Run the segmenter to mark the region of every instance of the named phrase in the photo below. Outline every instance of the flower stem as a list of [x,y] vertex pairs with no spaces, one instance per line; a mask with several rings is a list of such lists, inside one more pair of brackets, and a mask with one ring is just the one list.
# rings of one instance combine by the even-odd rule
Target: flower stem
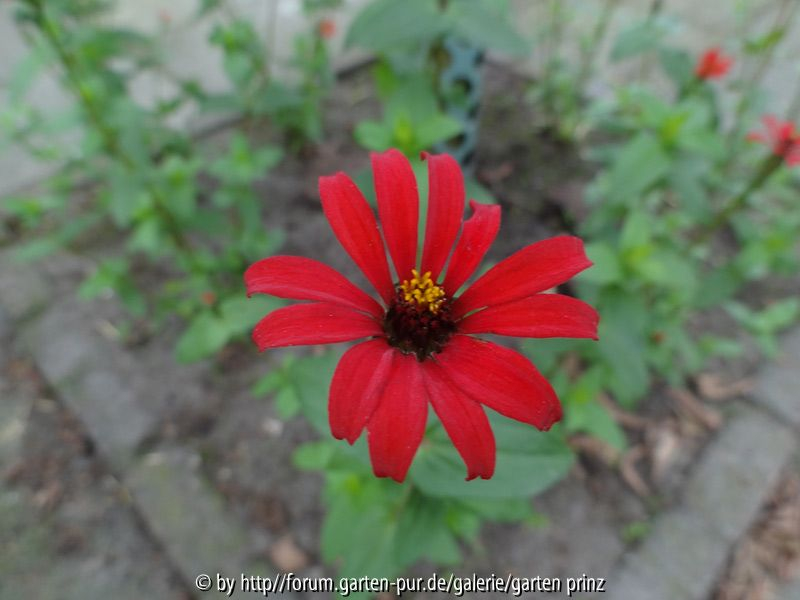
[[591,74],[592,69],[596,57],[599,53],[598,50],[599,46],[605,37],[614,14],[619,4],[619,0],[605,0],[601,13],[595,25],[594,29],[588,42],[581,53],[580,65],[578,73],[576,87],[577,94],[579,101],[584,95],[584,89]]
[[743,191],[728,202],[726,206],[719,211],[709,226],[697,241],[700,243],[706,242],[716,231],[727,223],[732,216],[746,206],[748,200],[751,194],[761,188],[772,175],[781,165],[783,161],[783,157],[772,154],[764,159],[760,168]]

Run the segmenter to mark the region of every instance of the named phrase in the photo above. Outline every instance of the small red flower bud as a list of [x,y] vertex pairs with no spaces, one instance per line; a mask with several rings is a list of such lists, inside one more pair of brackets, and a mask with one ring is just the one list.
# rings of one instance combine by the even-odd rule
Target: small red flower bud
[[336,31],[336,26],[335,22],[331,19],[324,19],[319,22],[318,27],[318,32],[321,37],[325,39],[331,39],[335,35]]
[[210,306],[214,305],[216,301],[216,295],[210,291],[206,291],[201,294],[201,300],[205,305]]
[[727,74],[734,62],[732,57],[727,56],[722,53],[719,47],[715,47],[706,51],[699,60],[695,68],[695,74],[698,79],[705,80],[721,78]]

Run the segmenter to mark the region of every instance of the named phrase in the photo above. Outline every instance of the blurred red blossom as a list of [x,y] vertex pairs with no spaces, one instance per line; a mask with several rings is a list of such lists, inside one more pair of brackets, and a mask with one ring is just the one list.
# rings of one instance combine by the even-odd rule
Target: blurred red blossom
[[708,50],[700,57],[695,68],[695,74],[698,79],[704,80],[721,78],[728,73],[734,61],[732,57],[724,55],[719,47],[715,47]]
[[754,131],[747,136],[748,140],[759,142],[770,147],[774,155],[783,158],[788,166],[800,165],[800,132],[796,128],[795,124],[789,121],[782,121],[773,115],[765,115],[762,120],[765,129],[761,131]]
[[331,19],[326,18],[321,20],[318,25],[318,32],[321,37],[325,39],[331,39],[335,35],[336,31],[336,26],[335,22]]

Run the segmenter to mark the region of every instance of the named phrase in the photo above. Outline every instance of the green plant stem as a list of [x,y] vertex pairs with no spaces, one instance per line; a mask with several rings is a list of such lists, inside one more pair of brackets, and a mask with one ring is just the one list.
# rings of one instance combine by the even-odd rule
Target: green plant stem
[[784,157],[772,154],[764,159],[758,171],[744,190],[732,199],[728,203],[715,217],[701,236],[697,240],[698,244],[704,243],[718,230],[727,223],[732,216],[745,207],[751,194],[761,188],[772,175],[781,165]]
[[[68,83],[79,100],[90,122],[100,135],[106,151],[117,159],[131,171],[136,169],[135,163],[120,147],[113,129],[107,124],[93,99],[81,83],[78,64],[64,46],[58,32],[51,19],[45,13],[44,0],[27,0],[37,13],[40,30],[56,53],[62,65]],[[175,247],[189,259],[190,264],[195,264],[191,246],[158,190],[150,184],[146,184],[153,201],[153,205]]]
[[[274,44],[274,27],[272,27],[269,34],[271,39],[265,41],[263,48],[259,45],[247,44],[247,53],[249,58],[256,67],[259,76],[253,80],[244,93],[244,102],[247,116],[251,118],[257,118],[256,111],[254,105],[259,93],[266,89],[271,78],[272,48]],[[223,2],[221,6],[225,16],[232,23],[240,22],[240,17],[228,3]],[[278,0],[273,0],[273,24],[276,20]],[[251,122],[246,129],[252,134],[256,124]],[[253,27],[253,32],[258,36]]]
[[697,76],[695,75],[686,85],[682,86],[678,95],[678,101],[682,101],[691,96],[704,85],[705,82]]
[[[653,0],[650,6],[646,20],[647,25],[653,23],[660,15],[664,8],[665,0]],[[646,77],[650,69],[652,61],[650,55],[646,55],[641,57],[639,62],[638,71],[636,78],[638,82],[642,82]]]
[[551,0],[549,9],[550,15],[550,33],[548,41],[547,60],[544,76],[546,78],[550,78],[555,70],[560,58],[564,24],[562,12],[563,8],[560,0]]
[[578,98],[584,97],[584,90],[591,73],[599,47],[605,37],[614,14],[619,4],[619,0],[605,0],[601,13],[596,23],[588,44],[586,45],[581,54],[580,64],[576,87]]

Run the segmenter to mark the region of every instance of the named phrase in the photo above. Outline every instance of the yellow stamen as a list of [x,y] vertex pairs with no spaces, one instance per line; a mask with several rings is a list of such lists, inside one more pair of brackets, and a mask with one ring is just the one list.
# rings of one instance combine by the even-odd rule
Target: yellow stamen
[[426,309],[432,313],[437,313],[442,305],[445,301],[445,293],[443,289],[435,284],[431,277],[431,272],[429,271],[420,276],[419,272],[415,269],[411,270],[413,276],[411,280],[403,280],[400,286],[405,301],[415,303],[421,308]]

